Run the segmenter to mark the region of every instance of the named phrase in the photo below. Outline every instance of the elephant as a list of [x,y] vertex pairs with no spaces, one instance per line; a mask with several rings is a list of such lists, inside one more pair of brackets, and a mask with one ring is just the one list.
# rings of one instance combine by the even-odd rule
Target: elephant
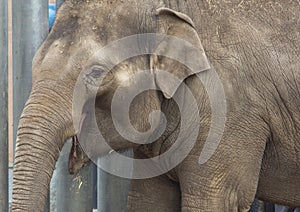
[[[19,121],[13,177],[12,211],[42,211],[55,165],[65,141],[70,138],[74,140],[69,163],[69,171],[76,172],[88,161],[87,156],[92,160],[98,157],[108,158],[113,155],[122,155],[122,151],[132,148],[134,152],[133,165],[134,176],[131,181],[131,187],[128,197],[128,211],[248,211],[255,197],[265,201],[296,207],[300,207],[300,110],[300,59],[300,5],[298,1],[235,0],[231,1],[191,0],[67,0],[59,10],[53,28],[35,56],[32,65],[32,90]],[[159,161],[164,158],[162,166],[144,166],[139,170],[142,161]],[[131,94],[138,88],[144,87],[138,95],[122,99],[122,95]],[[94,131],[100,131],[106,143],[96,146],[99,133]],[[227,109],[225,113],[216,111],[213,106]],[[114,44],[123,39],[121,47],[117,48]],[[130,100],[128,111],[121,109]],[[211,130],[215,130],[217,136],[210,137]],[[77,160],[79,150],[84,161]],[[91,127],[90,122],[97,123],[97,128]],[[122,101],[115,100],[117,92]],[[126,58],[132,50],[134,56]],[[143,40],[150,41],[143,46]],[[145,54],[138,54],[137,48]],[[127,60],[117,60],[124,56]],[[119,63],[111,65],[111,60]],[[168,157],[161,156],[171,152]],[[115,107],[120,108],[113,114]],[[217,123],[216,127],[211,127],[213,123]],[[81,150],[77,145],[78,138]]]

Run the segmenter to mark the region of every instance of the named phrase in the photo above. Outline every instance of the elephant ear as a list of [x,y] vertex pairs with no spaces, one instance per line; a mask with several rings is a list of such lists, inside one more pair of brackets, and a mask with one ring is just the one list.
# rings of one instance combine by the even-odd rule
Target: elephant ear
[[[157,47],[152,55],[151,54],[150,63],[151,68],[155,74],[155,70],[161,70],[166,71],[179,79],[177,82],[168,82],[163,75],[158,76],[156,73],[155,77],[156,83],[159,89],[163,92],[164,96],[168,99],[172,98],[178,88],[183,81],[190,76],[211,68],[210,66],[199,37],[195,29],[195,26],[191,18],[185,14],[166,8],[159,8],[156,12],[158,20],[159,33],[165,35],[167,37],[176,37],[176,39],[167,39],[167,42],[161,42]],[[192,66],[196,64],[196,68],[192,69],[187,68],[186,64],[193,64]],[[180,62],[174,60],[174,58],[182,58]],[[172,59],[163,55],[173,55]],[[178,40],[182,40],[185,42],[178,42]]]

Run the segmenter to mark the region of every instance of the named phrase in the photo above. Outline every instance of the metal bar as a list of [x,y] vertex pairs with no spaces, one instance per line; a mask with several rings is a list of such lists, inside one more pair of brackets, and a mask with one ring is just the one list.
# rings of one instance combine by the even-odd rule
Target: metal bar
[[81,171],[76,175],[70,175],[68,172],[68,159],[70,151],[71,146],[72,146],[70,141],[67,141],[62,150],[58,161],[56,167],[51,183],[51,211],[58,211],[56,212],[65,211],[79,212],[84,211],[92,211],[93,207],[93,165],[91,164],[81,169]]
[[267,212],[275,212],[275,205],[270,203],[264,203],[264,211]]
[[264,212],[264,202],[261,201],[257,199],[255,199],[251,206],[250,210],[248,211],[251,212]]
[[[46,37],[49,29],[48,22],[48,0],[39,0],[41,1],[31,0],[22,1],[18,0],[12,0],[13,28],[13,97],[14,106],[13,104],[14,140],[15,141],[19,118],[31,90],[31,80],[32,76],[31,72],[32,66],[32,60],[34,55],[38,48]],[[15,148],[15,142],[14,143],[14,150]]]
[[[118,177],[108,173],[104,171],[99,167],[98,168],[98,180],[97,184],[98,192],[98,202],[97,207],[98,205],[98,212],[115,211],[127,211],[127,199],[129,191],[130,185],[130,180],[128,179]],[[129,157],[133,157],[133,153],[132,150],[129,150],[123,153],[123,154]]]
[[8,0],[0,0],[0,6],[1,4],[0,11],[0,211],[8,211],[8,150]]
[[97,169],[97,165],[93,163],[93,181],[92,179],[93,185],[93,209],[97,209],[98,208],[97,206],[98,202],[97,187],[97,177],[98,173]]

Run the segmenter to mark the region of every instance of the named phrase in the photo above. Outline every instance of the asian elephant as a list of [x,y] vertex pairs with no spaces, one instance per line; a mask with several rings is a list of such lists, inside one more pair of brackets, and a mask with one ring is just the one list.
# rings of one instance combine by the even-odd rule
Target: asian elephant
[[[109,146],[119,153],[128,148],[134,148],[134,158],[140,161],[158,157],[170,149],[179,140],[180,151],[166,159],[162,168],[164,173],[147,178],[133,179],[128,199],[128,211],[247,211],[255,197],[265,201],[296,207],[300,206],[300,16],[300,3],[296,0],[287,1],[247,0],[109,0],[67,0],[58,11],[57,19],[50,33],[35,55],[32,72],[32,90],[19,121],[13,179],[12,211],[43,211],[50,180],[61,149],[68,138],[81,139],[86,143],[93,142],[88,135],[88,105],[92,105],[98,127]],[[116,114],[112,112],[115,93],[121,88],[121,93],[128,93],[143,85],[148,87],[133,98],[127,113]],[[221,83],[225,98],[226,114],[219,113],[217,121],[212,119],[214,111],[211,102],[225,103],[218,98],[211,98],[208,87],[219,97],[216,81],[210,80],[205,86],[200,77],[207,77],[212,73],[216,73]],[[208,146],[211,156],[202,161],[201,156],[213,122],[219,123],[226,120],[219,145]],[[142,46],[144,55],[136,54],[117,64],[109,64],[122,54],[124,49],[135,51],[142,35],[149,36],[157,36],[161,42],[153,41],[153,45]],[[109,50],[96,54],[102,48],[121,39],[139,34],[117,51]],[[107,155],[111,151],[104,145],[98,145],[94,157]],[[124,138],[128,128],[148,137],[131,136],[136,142]],[[141,82],[134,76],[141,72],[148,78]],[[129,118],[129,126],[121,119],[114,120],[115,115]],[[85,93],[87,88],[96,90],[93,98]],[[152,174],[153,167],[144,167],[143,171]],[[193,96],[196,106],[187,101],[189,96]],[[194,144],[190,145],[190,136],[196,135]],[[175,161],[175,166],[171,169],[164,168]],[[175,76],[176,83],[170,82],[169,76]],[[178,45],[172,41],[176,38],[181,41]],[[193,64],[197,64],[196,71],[191,71]],[[69,168],[77,164],[71,161]],[[74,108],[80,112],[73,115]],[[184,155],[182,162],[176,160]],[[165,75],[159,75],[161,69]],[[78,88],[78,79],[82,82]],[[177,61],[178,57],[185,59]],[[199,129],[193,127],[199,124]]]

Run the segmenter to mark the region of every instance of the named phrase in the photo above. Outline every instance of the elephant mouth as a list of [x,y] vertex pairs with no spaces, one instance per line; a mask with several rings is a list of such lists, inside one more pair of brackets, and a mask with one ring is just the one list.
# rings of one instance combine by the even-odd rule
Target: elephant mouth
[[80,169],[89,164],[90,160],[89,159],[83,150],[79,143],[77,135],[73,135],[75,136],[72,136],[72,145],[71,150],[69,156],[68,166],[68,170],[70,174],[77,174],[80,170]]
[[80,170],[82,168],[87,165],[92,161],[96,161],[94,159],[101,157],[105,155],[114,153],[117,151],[113,149],[107,149],[107,147],[100,145],[101,146],[96,145],[98,138],[97,134],[93,133],[93,129],[91,132],[91,127],[89,122],[91,121],[90,113],[86,112],[83,112],[78,125],[77,131],[75,131],[74,135],[70,137],[72,140],[72,145],[71,150],[69,156],[68,166],[68,170],[70,174],[77,174]]
[[79,126],[77,131],[74,135],[70,137],[72,141],[72,145],[69,156],[68,166],[68,170],[70,174],[77,174],[80,170],[80,169],[88,164],[89,164],[90,160],[81,146],[78,138],[79,138],[82,131],[83,124],[86,119],[87,114],[83,114],[81,119],[79,123]]

